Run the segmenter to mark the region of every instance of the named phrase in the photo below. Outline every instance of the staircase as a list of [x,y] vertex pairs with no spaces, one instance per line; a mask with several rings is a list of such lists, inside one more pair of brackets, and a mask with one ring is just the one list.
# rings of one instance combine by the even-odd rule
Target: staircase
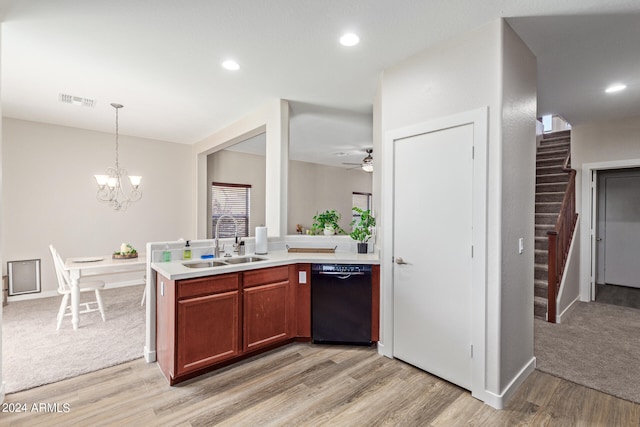
[[534,293],[534,317],[547,321],[548,277],[548,241],[547,232],[554,230],[563,201],[570,175],[562,169],[570,149],[570,131],[560,131],[544,135],[537,150],[536,163],[535,227]]

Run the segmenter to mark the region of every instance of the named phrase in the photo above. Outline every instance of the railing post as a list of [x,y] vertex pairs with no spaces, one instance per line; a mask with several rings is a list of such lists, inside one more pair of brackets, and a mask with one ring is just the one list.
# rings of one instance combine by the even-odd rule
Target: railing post
[[548,241],[548,291],[547,314],[547,321],[551,323],[556,323],[556,310],[557,288],[557,239],[558,233],[555,231],[550,231],[547,233]]

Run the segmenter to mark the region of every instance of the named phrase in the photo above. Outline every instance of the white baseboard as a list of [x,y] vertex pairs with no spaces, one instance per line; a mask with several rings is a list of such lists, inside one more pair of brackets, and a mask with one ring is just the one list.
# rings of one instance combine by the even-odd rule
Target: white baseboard
[[156,351],[149,351],[147,346],[145,346],[144,349],[144,357],[147,362],[150,363],[156,362]]
[[578,302],[580,302],[580,296],[577,296],[566,308],[564,311],[556,316],[556,323],[562,323],[562,319],[564,318],[566,319],[569,315],[575,308],[576,307]]
[[534,356],[521,370],[513,379],[500,395],[493,393],[489,391],[485,391],[484,396],[474,396],[484,401],[484,403],[495,408],[500,410],[503,409],[506,404],[520,386],[535,369],[536,363],[536,359]]

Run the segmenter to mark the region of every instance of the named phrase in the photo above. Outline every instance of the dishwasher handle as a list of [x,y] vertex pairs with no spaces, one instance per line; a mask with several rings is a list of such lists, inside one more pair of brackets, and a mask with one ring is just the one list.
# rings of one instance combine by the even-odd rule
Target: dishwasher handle
[[347,273],[339,272],[319,271],[321,272],[317,272],[317,274],[322,275],[335,276],[340,279],[347,279],[352,276],[363,276],[367,274],[368,273],[362,272],[353,272]]

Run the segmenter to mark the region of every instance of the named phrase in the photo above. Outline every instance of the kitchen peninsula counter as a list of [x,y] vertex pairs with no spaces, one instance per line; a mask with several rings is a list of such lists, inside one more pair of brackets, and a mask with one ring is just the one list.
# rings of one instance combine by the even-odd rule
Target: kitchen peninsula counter
[[[204,261],[223,261],[228,258],[223,257],[207,259],[196,258],[189,260],[182,259],[168,262],[151,262],[151,268],[170,280],[180,280],[229,273],[246,271],[270,267],[301,263],[367,264],[376,265],[381,264],[377,253],[360,254],[352,252],[318,253],[311,253],[289,252],[285,250],[276,250],[264,255],[252,254],[246,254],[245,256],[264,258],[264,260],[240,264],[201,268],[190,268],[183,265],[185,263]],[[230,258],[238,258],[237,254]]]

